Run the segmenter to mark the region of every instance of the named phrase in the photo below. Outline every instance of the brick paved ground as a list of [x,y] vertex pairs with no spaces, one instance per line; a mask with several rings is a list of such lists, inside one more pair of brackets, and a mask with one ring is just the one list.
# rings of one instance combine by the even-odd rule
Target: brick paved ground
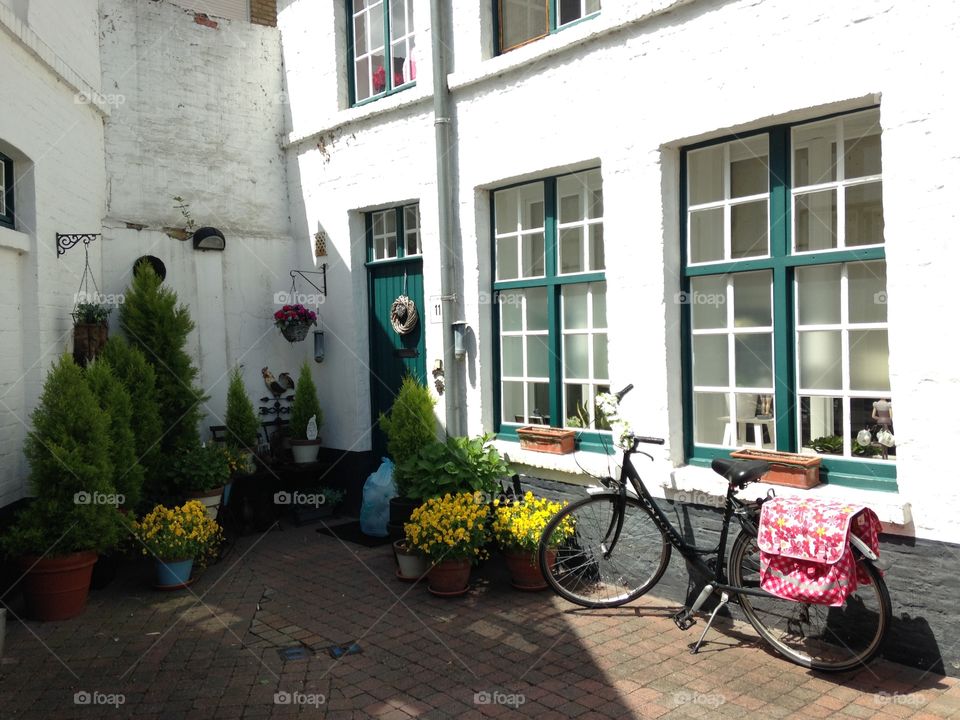
[[[189,591],[163,592],[148,588],[148,567],[129,564],[109,588],[94,593],[84,616],[65,623],[8,623],[6,659],[0,667],[0,718],[263,718],[299,715],[311,718],[459,718],[512,715],[589,718],[772,717],[960,717],[960,682],[881,661],[856,674],[822,677],[781,660],[767,652],[748,625],[728,621],[697,657],[687,653],[697,629],[681,634],[668,617],[676,609],[652,598],[613,611],[577,611],[548,593],[522,593],[511,589],[498,557],[474,573],[475,587],[467,597],[443,600],[394,578],[390,547],[370,549],[337,541],[305,526],[242,538],[224,561],[210,569]],[[358,638],[364,652],[333,661],[323,647]],[[276,648],[300,644],[316,650],[305,659],[282,662]],[[101,702],[122,693],[123,706],[76,705],[75,694],[85,692]],[[293,702],[275,703],[277,693]]]

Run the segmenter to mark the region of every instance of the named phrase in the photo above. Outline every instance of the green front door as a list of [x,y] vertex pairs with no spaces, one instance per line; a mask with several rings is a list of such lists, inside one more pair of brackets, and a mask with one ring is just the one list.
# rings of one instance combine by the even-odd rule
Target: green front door
[[[370,335],[370,377],[372,418],[374,427],[372,440],[373,450],[379,458],[386,453],[386,442],[377,422],[380,413],[389,411],[405,374],[412,374],[422,383],[426,382],[425,336],[423,326],[425,319],[422,261],[419,251],[419,214],[415,205],[367,214],[369,319]],[[419,319],[409,332],[403,334],[394,329],[390,312],[396,300],[404,295],[414,302]]]

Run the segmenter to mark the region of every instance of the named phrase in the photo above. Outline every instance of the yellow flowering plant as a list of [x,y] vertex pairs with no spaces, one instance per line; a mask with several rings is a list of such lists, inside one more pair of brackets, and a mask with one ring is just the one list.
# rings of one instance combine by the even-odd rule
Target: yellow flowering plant
[[[510,502],[495,501],[495,511],[492,526],[492,534],[502,549],[507,550],[535,552],[539,545],[541,537],[548,523],[568,503],[553,501],[539,497],[528,491],[521,500]],[[548,543],[552,546],[556,546],[574,534],[572,519],[568,516],[552,533]]]
[[474,561],[488,556],[484,548],[489,539],[489,506],[483,492],[462,492],[428,499],[413,511],[410,521],[404,527],[408,544],[424,553],[434,564],[446,560],[470,559]]
[[222,538],[221,527],[214,521],[209,518],[202,503],[197,500],[191,500],[180,506],[169,508],[159,504],[139,522],[134,523],[133,532],[143,545],[142,550],[143,555],[152,555],[164,562],[171,562],[192,559],[201,563],[210,558],[217,548]]

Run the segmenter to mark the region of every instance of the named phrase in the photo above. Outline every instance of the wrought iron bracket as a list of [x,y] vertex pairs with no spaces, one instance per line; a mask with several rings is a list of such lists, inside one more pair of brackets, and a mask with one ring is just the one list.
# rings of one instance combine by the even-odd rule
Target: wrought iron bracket
[[57,254],[58,258],[64,254],[70,249],[81,242],[87,246],[96,239],[101,237],[101,233],[88,233],[66,234],[56,233]]
[[[312,286],[322,295],[326,298],[327,292],[326,273],[327,263],[322,263],[319,271],[306,271],[297,269],[289,271],[294,283],[296,279],[296,275],[298,275]],[[321,276],[322,288],[313,282],[307,275],[317,275]]]

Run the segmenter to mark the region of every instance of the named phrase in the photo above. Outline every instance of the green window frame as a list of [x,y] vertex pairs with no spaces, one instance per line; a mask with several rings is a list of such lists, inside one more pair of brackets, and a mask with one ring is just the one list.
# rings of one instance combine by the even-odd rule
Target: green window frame
[[[688,463],[701,466],[743,445],[799,453],[802,447],[821,456],[821,478],[832,484],[896,492],[896,448],[881,444],[881,431],[892,430],[888,360],[886,265],[883,230],[880,112],[876,106],[851,113],[842,113],[695,144],[681,150],[681,291],[676,300],[681,304],[685,453]],[[856,437],[868,429],[870,442],[861,445]]]
[[419,204],[413,203],[365,213],[365,225],[367,241],[367,263],[384,263],[422,257]]
[[4,226],[15,230],[14,193],[14,181],[13,160],[0,152],[0,226]]
[[348,85],[351,105],[357,106],[414,86],[416,78],[416,35],[413,11],[415,0],[346,0],[347,27]]
[[496,385],[494,430],[499,437],[516,441],[518,428],[529,425],[576,428],[579,449],[614,452],[609,429],[595,413],[594,396],[610,389],[607,349],[606,290],[603,226],[602,178],[599,167],[499,188],[491,193],[494,355]]
[[601,0],[494,0],[494,8],[497,46],[496,50],[497,54],[502,54],[552,34],[598,14],[601,8]]

